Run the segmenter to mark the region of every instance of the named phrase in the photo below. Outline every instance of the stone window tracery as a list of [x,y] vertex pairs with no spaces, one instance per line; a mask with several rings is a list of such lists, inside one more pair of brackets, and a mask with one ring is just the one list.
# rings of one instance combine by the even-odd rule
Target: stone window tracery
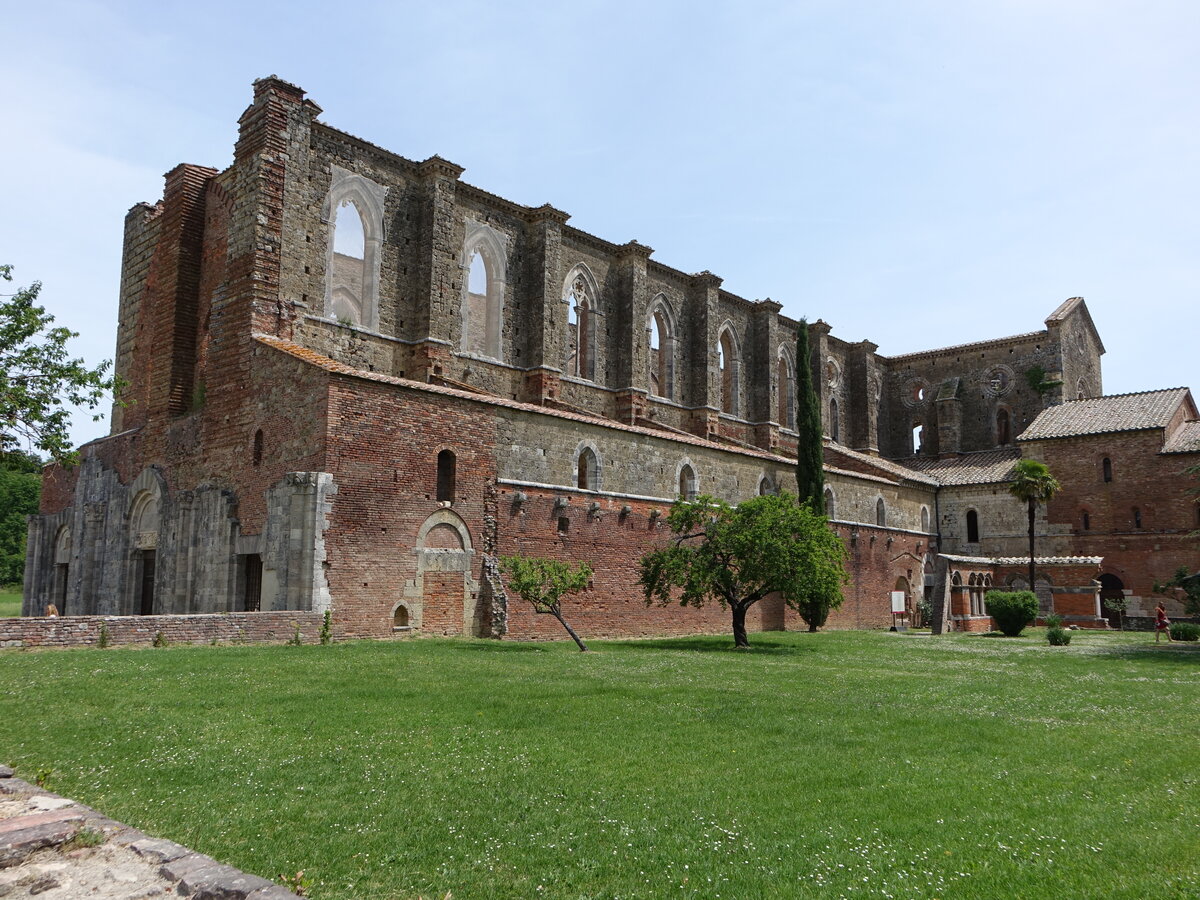
[[460,351],[494,360],[503,359],[502,342],[506,285],[507,237],[488,225],[467,219],[463,251],[460,257],[463,271]]
[[778,419],[780,425],[785,428],[794,430],[796,426],[795,415],[796,396],[795,371],[790,354],[785,346],[781,346],[779,351],[777,369]]
[[383,237],[383,216],[386,187],[334,165],[332,182],[323,207],[324,220],[329,224],[323,316],[374,330],[379,326],[379,287],[380,253]]
[[564,286],[564,301],[567,305],[567,337],[564,369],[567,374],[588,380],[595,380],[596,364],[596,349],[598,326],[596,319],[598,312],[598,289],[586,266],[579,264],[572,269]]
[[670,399],[674,399],[675,340],[673,320],[670,307],[661,294],[651,306],[647,324],[648,336],[648,388],[651,395]]
[[734,416],[740,415],[740,357],[735,335],[731,325],[727,323],[720,330],[717,347],[720,383],[721,411]]

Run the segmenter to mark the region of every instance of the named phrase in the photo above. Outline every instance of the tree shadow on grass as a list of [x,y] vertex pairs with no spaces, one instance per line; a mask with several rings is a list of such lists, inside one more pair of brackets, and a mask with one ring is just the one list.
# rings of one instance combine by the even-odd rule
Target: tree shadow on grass
[[1179,665],[1184,664],[1191,666],[1200,665],[1200,642],[1180,642],[1155,644],[1152,640],[1144,644],[1125,644],[1108,648],[1091,648],[1097,655],[1119,659],[1145,661],[1150,660],[1167,664]]
[[750,646],[747,650],[735,647],[732,636],[693,636],[669,638],[622,641],[614,643],[623,649],[654,650],[669,650],[689,652],[716,653],[726,653],[744,655],[791,655],[810,652],[814,652],[815,648],[810,646],[781,645],[773,643],[761,634],[750,638]]
[[[547,641],[543,642],[488,640],[475,640],[471,641],[456,642],[451,645],[455,650],[500,653],[539,653],[550,652],[564,644],[571,643],[567,641]],[[578,651],[572,643],[570,649]]]

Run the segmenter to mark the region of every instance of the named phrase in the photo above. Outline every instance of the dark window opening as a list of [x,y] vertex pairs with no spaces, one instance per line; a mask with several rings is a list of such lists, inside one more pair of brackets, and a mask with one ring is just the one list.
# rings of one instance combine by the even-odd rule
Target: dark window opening
[[979,531],[978,516],[975,510],[968,511],[966,519],[967,523],[967,543],[979,543]]
[[595,453],[589,448],[584,448],[579,455],[577,467],[577,488],[599,490],[598,465]]
[[882,527],[886,527],[886,506],[884,501],[881,497],[877,502],[876,509],[876,525]]
[[1142,529],[1142,514],[1140,508],[1134,507],[1133,510],[1134,529]]
[[57,604],[60,615],[67,615],[67,592],[68,584],[69,564],[63,563],[55,564],[55,578],[54,595],[57,600]]
[[259,466],[262,462],[264,450],[264,435],[262,429],[258,429],[254,435],[253,446],[253,455],[252,460],[254,466]]
[[831,439],[835,442],[840,442],[839,412],[837,400],[832,398],[829,405],[830,413],[830,420],[829,431]]
[[443,450],[438,454],[437,463],[437,474],[436,499],[441,502],[453,502],[455,498],[456,480],[456,456],[451,450]]
[[244,578],[242,604],[242,610],[249,612],[256,612],[261,610],[262,571],[262,560],[260,554],[249,554],[244,557]]
[[1010,443],[1011,439],[1011,421],[1009,412],[1005,409],[1000,409],[997,413],[997,444],[1004,445]]
[[410,628],[409,612],[405,605],[399,605],[396,610],[393,617],[393,628],[397,630],[404,630]]
[[1085,511],[1082,515],[1082,527],[1084,531],[1090,531],[1090,514]]
[[568,517],[564,516],[559,516],[557,523],[557,529],[558,533],[563,534],[567,533],[569,531],[570,521]]
[[1109,483],[1113,481],[1113,472],[1111,459],[1106,457],[1102,460],[1103,480],[1105,483]]

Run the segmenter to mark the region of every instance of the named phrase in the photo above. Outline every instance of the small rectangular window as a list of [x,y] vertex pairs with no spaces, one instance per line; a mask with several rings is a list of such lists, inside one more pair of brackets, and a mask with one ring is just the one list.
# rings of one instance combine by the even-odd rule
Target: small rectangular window
[[557,524],[557,529],[558,533],[563,534],[567,533],[569,531],[570,523],[569,517],[563,516],[559,516]]

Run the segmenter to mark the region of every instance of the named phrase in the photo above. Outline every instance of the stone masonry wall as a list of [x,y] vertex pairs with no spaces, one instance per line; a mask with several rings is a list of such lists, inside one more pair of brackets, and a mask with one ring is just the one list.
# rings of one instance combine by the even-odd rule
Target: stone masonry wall
[[18,618],[0,618],[0,648],[55,648],[96,646],[102,623],[108,632],[108,640],[112,646],[134,645],[151,646],[159,632],[170,643],[208,644],[213,642],[230,643],[279,643],[292,640],[299,625],[302,643],[318,643],[323,620],[321,613],[289,611],[269,613],[234,613],[222,615],[106,616],[77,616]]

